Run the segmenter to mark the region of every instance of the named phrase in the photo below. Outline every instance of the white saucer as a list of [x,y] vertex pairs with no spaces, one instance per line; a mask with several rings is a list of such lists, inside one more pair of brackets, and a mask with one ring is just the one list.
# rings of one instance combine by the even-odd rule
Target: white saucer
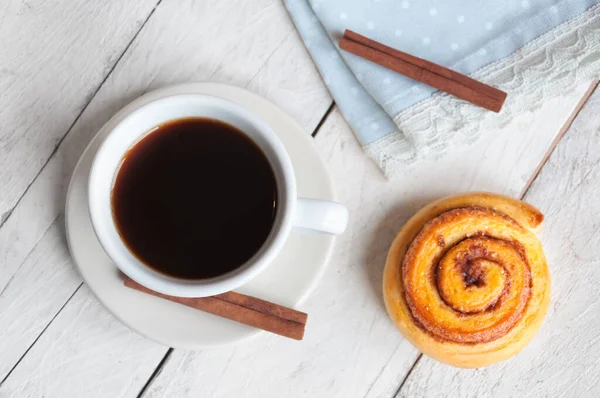
[[[66,229],[71,255],[84,280],[100,301],[122,322],[135,331],[157,342],[176,348],[198,349],[235,342],[259,334],[256,329],[196,310],[125,288],[119,271],[104,252],[95,236],[88,212],[87,183],[91,162],[102,140],[125,116],[145,103],[170,95],[188,93],[202,93],[221,97],[236,102],[253,111],[266,121],[280,138],[290,155],[295,171],[299,196],[337,201],[334,186],[326,166],[312,139],[293,119],[267,100],[240,88],[214,83],[193,83],[160,89],[144,95],[125,107],[103,126],[85,150],[74,171],[67,194],[66,213]],[[252,281],[236,291],[295,308],[314,288],[324,272],[334,244],[334,237],[323,235],[303,235],[292,232],[281,253],[269,268]],[[306,330],[310,333],[310,315]]]

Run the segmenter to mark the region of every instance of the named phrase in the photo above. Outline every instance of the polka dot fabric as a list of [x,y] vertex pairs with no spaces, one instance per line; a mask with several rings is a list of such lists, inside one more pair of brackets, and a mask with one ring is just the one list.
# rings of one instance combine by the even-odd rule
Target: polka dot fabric
[[[508,57],[523,46],[596,5],[600,4],[600,0],[464,0],[459,2],[443,0],[284,0],[292,19],[322,75],[327,77],[327,85],[342,113],[352,127],[361,143],[366,146],[391,134],[402,134],[393,120],[402,112],[431,96],[436,90],[340,50],[337,44],[345,29],[349,29],[390,46],[469,75],[490,64]],[[408,148],[420,139],[408,136],[404,144]],[[338,52],[340,57],[331,56],[332,51]],[[453,137],[448,137],[449,145]]]

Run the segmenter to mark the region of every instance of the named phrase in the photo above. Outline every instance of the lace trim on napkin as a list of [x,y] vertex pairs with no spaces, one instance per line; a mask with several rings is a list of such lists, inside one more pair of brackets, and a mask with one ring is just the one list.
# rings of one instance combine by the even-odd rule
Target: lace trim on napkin
[[595,6],[580,15],[532,41],[508,57],[484,67],[470,76],[475,79],[491,85],[509,93],[502,111],[497,114],[475,106],[442,92],[437,92],[427,99],[399,113],[394,120],[401,132],[395,132],[365,146],[365,151],[377,162],[388,177],[393,177],[406,171],[410,165],[423,158],[443,155],[448,149],[473,143],[487,132],[499,129],[521,114],[536,109],[551,98],[565,94],[585,82],[600,77],[600,6]]

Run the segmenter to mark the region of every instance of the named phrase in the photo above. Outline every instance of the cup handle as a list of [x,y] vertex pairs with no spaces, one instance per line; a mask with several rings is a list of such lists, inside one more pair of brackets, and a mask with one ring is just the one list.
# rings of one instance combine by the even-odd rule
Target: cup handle
[[329,234],[342,234],[346,228],[348,220],[348,210],[344,205],[334,202],[324,200],[305,198],[298,198],[297,201],[295,217],[293,224],[294,228],[306,233]]

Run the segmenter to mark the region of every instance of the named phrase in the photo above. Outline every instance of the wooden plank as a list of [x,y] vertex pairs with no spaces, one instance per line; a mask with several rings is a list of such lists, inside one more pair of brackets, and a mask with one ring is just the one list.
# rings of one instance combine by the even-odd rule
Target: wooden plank
[[600,283],[600,255],[598,251],[600,244],[600,203],[597,199],[600,191],[600,119],[597,110],[600,105],[600,90],[596,90],[525,195],[525,200],[537,206],[547,216],[541,237],[548,259],[553,280],[552,304],[542,330],[525,349],[513,359],[485,368],[476,370],[458,370],[424,357],[417,365],[398,396],[406,397],[418,395],[435,397],[450,396],[521,396],[533,394],[537,396],[599,396],[600,384],[597,376],[600,372],[600,317],[600,295],[597,288]]
[[[113,1],[94,3],[47,2],[38,4],[18,1],[0,4],[0,37],[3,44],[0,62],[0,116],[0,177],[0,228],[9,217],[15,206],[65,134],[83,109],[151,12],[156,1],[145,0],[129,4]],[[0,292],[4,289],[26,256],[60,212],[41,214],[40,209],[50,207],[62,208],[64,201],[56,192],[61,190],[60,183],[55,178],[45,181],[42,195],[29,195],[12,218],[11,226],[0,229]],[[26,233],[19,233],[15,225],[28,229]]]
[[[33,369],[41,374],[52,374],[53,361],[35,362],[54,346],[70,348],[54,352],[55,361],[68,363],[64,376],[72,372],[73,378],[85,371],[94,376],[86,380],[94,392],[84,396],[112,396],[115,386],[129,381],[119,378],[105,385],[103,380],[124,357],[133,369],[140,343],[133,336],[145,342],[152,358],[144,357],[147,364],[138,364],[147,380],[167,349],[147,341],[131,332],[121,346],[112,338],[104,344],[101,331],[91,331],[84,318],[70,321],[59,316],[52,320],[75,290],[80,281],[71,263],[64,258],[66,251],[65,242],[55,236],[56,223],[62,223],[66,186],[78,158],[97,130],[122,106],[145,91],[171,83],[208,80],[227,82],[248,88],[282,105],[286,111],[295,116],[310,133],[330,105],[331,100],[292,26],[283,5],[266,0],[240,3],[236,1],[204,2],[164,0],[31,186],[0,230],[0,325],[11,325],[9,334],[4,334],[0,348],[0,383],[23,354],[27,354],[0,388],[0,397],[7,391],[21,391],[15,386],[27,384],[36,395],[79,396],[80,386],[68,383],[56,386],[52,378],[34,377],[19,369]],[[32,294],[30,270],[38,264],[36,245],[43,248],[45,272],[35,284],[37,299],[44,301],[43,312],[24,308]],[[95,350],[97,345],[112,353],[92,363],[73,355],[73,351]],[[66,317],[76,316],[77,312],[70,309],[90,300],[89,293],[77,292],[65,308]],[[110,316],[101,315],[104,330],[113,330],[120,323]],[[41,338],[31,347],[39,333],[51,322],[46,331],[57,338],[53,341]],[[59,334],[56,330],[58,321],[73,323],[67,332]],[[87,339],[86,334],[93,332],[95,339]],[[20,313],[33,314],[24,318]],[[99,307],[97,314],[105,310]]]
[[[27,348],[41,333],[57,310],[56,306],[61,306],[67,302],[73,293],[80,286],[81,281],[73,266],[66,246],[63,242],[64,238],[64,219],[60,216],[46,232],[40,243],[36,245],[0,296],[0,351],[2,359],[0,363],[0,382],[4,379],[8,373],[21,357],[23,353],[23,347]],[[54,282],[48,285],[48,281]]]
[[[21,352],[14,347],[28,347],[47,325],[49,316],[56,314],[55,303],[65,304],[75,292],[77,306],[71,306],[52,321],[53,327],[38,340],[29,360],[24,362],[0,387],[0,397],[15,397],[64,396],[61,391],[68,390],[74,396],[92,396],[98,383],[102,383],[104,396],[133,396],[139,391],[154,368],[153,358],[160,356],[164,348],[150,342],[116,322],[106,322],[111,316],[85,287],[77,290],[81,285],[81,281],[72,263],[64,241],[64,220],[60,216],[52,225],[27,259],[0,299],[0,350],[2,357],[0,368],[2,379],[13,364],[20,359]],[[90,346],[81,351],[74,338],[55,345],[64,336],[72,336],[73,329],[80,334],[80,338],[90,340]],[[104,361],[112,361],[113,366],[110,373],[98,374],[93,371],[95,366]],[[132,351],[123,355],[110,348],[116,340],[130,346]],[[71,378],[65,378],[64,374],[71,374]],[[18,295],[18,301],[13,300]],[[19,380],[17,384],[11,382]]]
[[315,140],[331,168],[341,200],[349,207],[351,218],[349,228],[339,240],[329,268],[318,288],[301,308],[309,314],[305,340],[299,345],[270,336],[262,336],[251,343],[204,352],[187,352],[175,350],[158,375],[145,392],[144,397],[183,396],[190,394],[215,397],[243,396],[328,397],[364,396],[369,398],[393,396],[419,354],[397,331],[386,316],[381,296],[381,276],[389,244],[403,223],[416,209],[435,197],[463,190],[482,189],[517,195],[527,182],[559,130],[587,88],[585,84],[569,96],[549,102],[536,113],[523,115],[500,134],[489,134],[492,138],[445,159],[420,165],[414,172],[397,181],[387,181],[373,162],[363,153],[351,131],[336,109],[325,122]]
[[[135,397],[156,365],[156,360],[163,355],[165,348],[139,336],[114,320],[84,284],[75,294],[69,305],[56,318],[19,365],[1,387],[0,397]],[[83,339],[88,344],[81,344]],[[69,261],[67,256],[63,261]]]
[[59,1],[19,1],[0,2],[0,127],[0,222],[1,226],[19,199],[51,155],[66,132],[89,101],[151,12],[158,0],[145,0],[126,2],[116,0],[83,2]]
[[565,134],[570,128],[573,122],[598,86],[599,81],[597,80],[590,84],[586,91],[575,107],[575,108],[554,139],[543,158],[541,160],[538,166],[521,192],[518,196],[518,198],[522,199],[534,180],[537,176],[549,157]]

